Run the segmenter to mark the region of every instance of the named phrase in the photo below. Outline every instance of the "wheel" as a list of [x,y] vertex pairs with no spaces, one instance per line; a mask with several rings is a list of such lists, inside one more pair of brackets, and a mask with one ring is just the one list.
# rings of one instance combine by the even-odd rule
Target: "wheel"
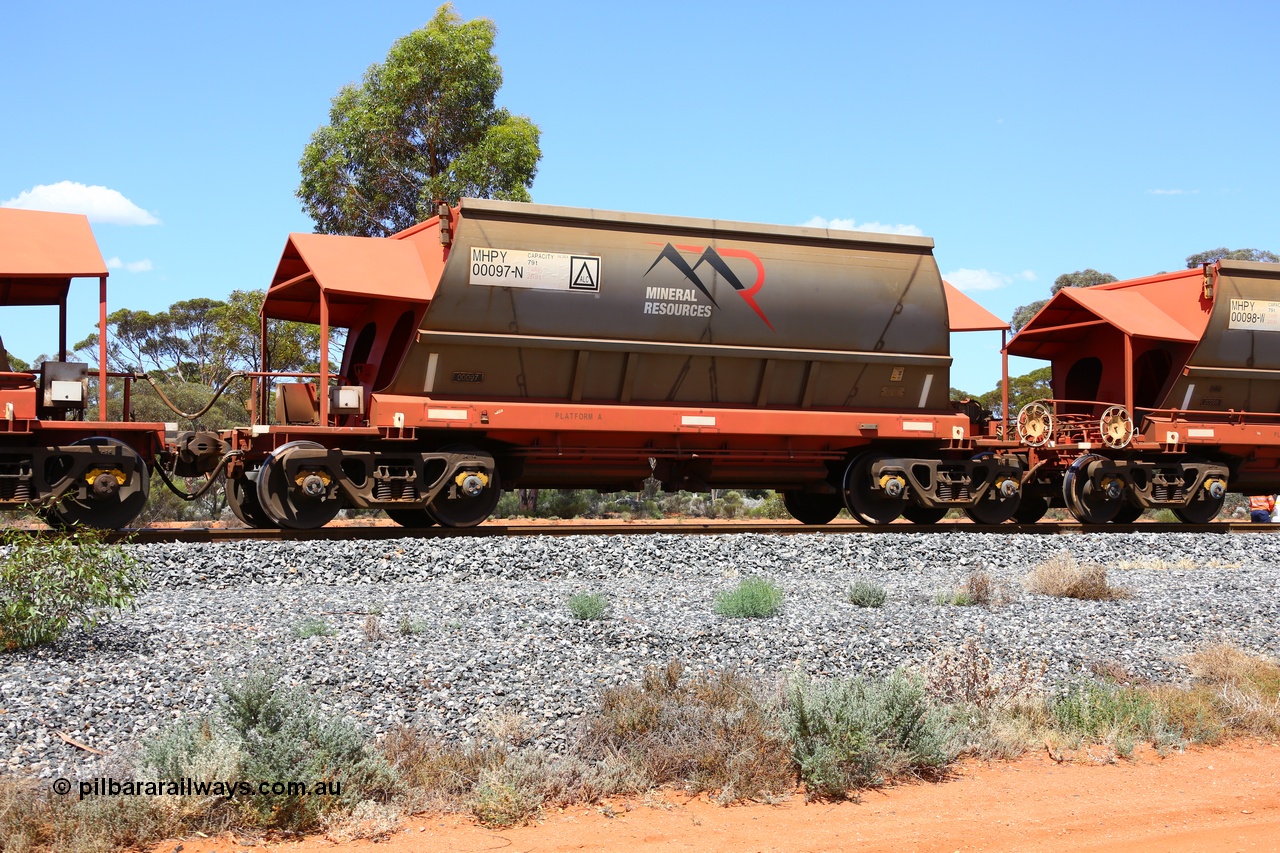
[[476,496],[461,496],[450,499],[448,495],[448,489],[444,490],[430,504],[428,512],[443,527],[473,527],[486,520],[496,507],[501,495],[501,485],[498,471],[496,465],[489,481]]
[[845,506],[854,518],[865,524],[878,525],[891,523],[900,516],[908,505],[904,484],[898,497],[890,496],[883,488],[874,490],[871,475],[872,465],[880,458],[873,454],[865,453],[854,458],[847,467],[842,481]]
[[1130,524],[1135,522],[1144,512],[1144,508],[1131,502],[1123,504],[1111,520],[1111,523],[1120,524]]
[[840,496],[835,494],[818,494],[793,491],[783,492],[783,500],[785,508],[796,520],[808,525],[821,525],[829,523],[838,515],[843,506]]
[[935,524],[942,520],[948,511],[948,507],[926,507],[915,504],[910,504],[902,510],[902,516],[912,523],[919,525],[926,525]]
[[1201,498],[1192,501],[1188,506],[1176,508],[1173,511],[1175,516],[1181,521],[1188,524],[1206,524],[1211,522],[1219,515],[1225,500],[1225,494],[1219,498],[1214,498],[1202,490]]
[[1087,469],[1090,464],[1104,458],[1095,454],[1087,454],[1076,459],[1064,474],[1063,485],[1064,500],[1069,510],[1083,524],[1106,524],[1127,504],[1122,488],[1109,488],[1095,486],[1088,476]]
[[[317,473],[314,479],[310,474],[302,486],[288,481],[284,465],[291,452],[298,450],[322,449],[321,445],[308,441],[295,441],[284,444],[266,457],[259,470],[256,487],[257,500],[265,516],[276,526],[294,529],[314,529],[322,527],[334,518],[341,508],[340,495]],[[313,496],[307,492],[307,485],[315,485],[319,492]]]
[[[104,437],[89,437],[73,443],[79,446],[88,445],[107,449],[89,473],[93,475],[86,498],[82,500],[70,492],[57,502],[49,506],[43,516],[56,528],[80,526],[108,530],[120,529],[132,522],[143,509],[149,496],[150,474],[144,461],[133,449],[118,440]],[[125,475],[124,469],[132,466],[132,474]]]
[[245,477],[226,480],[224,491],[228,507],[236,518],[249,527],[257,529],[274,529],[280,527],[264,511],[258,499],[256,482]]
[[[965,513],[974,523],[993,525],[1003,524],[1014,517],[1021,502],[1021,490],[1016,491],[1011,495],[1005,496],[993,485],[977,503],[965,509]],[[993,459],[995,454],[983,453],[973,457],[973,462],[980,462]]]
[[1016,523],[1023,524],[1033,524],[1039,521],[1049,509],[1049,501],[1043,497],[1037,496],[1029,496],[1023,495],[1018,507],[1013,516]]
[[1099,426],[1103,444],[1110,448],[1117,449],[1124,448],[1130,444],[1134,435],[1134,423],[1123,406],[1109,406],[1100,417]]
[[1017,512],[1020,501],[1017,495],[1010,498],[993,499],[985,497],[976,504],[964,509],[965,513],[974,523],[988,525],[996,525],[1005,523],[1014,518]]
[[391,520],[406,528],[425,528],[433,526],[437,523],[428,510],[424,509],[388,509],[383,510]]
[[1033,401],[1022,408],[1017,416],[1016,431],[1019,438],[1026,445],[1036,447],[1042,446],[1048,443],[1053,435],[1055,423],[1051,405],[1043,401]]

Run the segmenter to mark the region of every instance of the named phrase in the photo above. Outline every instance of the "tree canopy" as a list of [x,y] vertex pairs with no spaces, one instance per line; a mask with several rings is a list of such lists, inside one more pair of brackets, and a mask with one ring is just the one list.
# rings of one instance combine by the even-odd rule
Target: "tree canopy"
[[425,26],[395,41],[384,62],[369,66],[360,85],[346,84],[333,99],[328,123],[314,133],[300,160],[302,180],[296,194],[321,233],[384,237],[433,216],[432,200],[454,203],[463,196],[527,201],[540,156],[540,129],[529,119],[494,105],[503,74],[492,49],[497,29],[491,20],[480,18],[465,22],[445,3]]
[[1191,255],[1186,258],[1186,268],[1194,268],[1207,263],[1213,263],[1222,259],[1274,263],[1280,263],[1280,256],[1270,251],[1255,249],[1245,249],[1229,250],[1224,247],[1220,247]]
[[[215,386],[234,370],[257,370],[260,346],[259,312],[266,293],[259,291],[234,291],[226,301],[201,298],[177,302],[161,313],[120,309],[108,315],[108,366],[118,371],[143,370],[159,380]],[[273,370],[311,372],[318,370],[319,330],[315,325],[293,322],[271,321],[268,325],[268,363]],[[74,347],[89,363],[96,363],[98,352],[98,334],[91,334]]]
[[[1087,287],[1119,281],[1114,275],[1103,273],[1091,268],[1060,275],[1055,280],[1051,288],[1052,295],[1067,287]],[[1017,307],[1010,322],[1013,333],[1019,331],[1049,300],[1045,299]]]

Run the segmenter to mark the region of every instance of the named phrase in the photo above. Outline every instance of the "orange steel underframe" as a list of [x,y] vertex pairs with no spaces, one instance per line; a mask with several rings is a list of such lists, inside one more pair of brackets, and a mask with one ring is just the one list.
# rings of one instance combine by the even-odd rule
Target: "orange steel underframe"
[[974,448],[968,417],[951,411],[903,412],[858,412],[738,409],[664,405],[648,406],[610,404],[442,400],[374,393],[371,400],[368,427],[325,427],[317,425],[273,426],[258,435],[243,429],[234,431],[233,445],[257,456],[288,440],[311,437],[333,446],[356,446],[371,439],[415,439],[420,433],[457,434],[460,442],[470,435],[519,447],[551,448],[572,444],[574,452],[613,454],[651,447],[658,451],[680,448],[700,452],[713,449],[737,456],[785,458],[786,454],[843,456],[839,450],[888,440],[902,445],[925,444],[959,452]]
[[165,445],[166,424],[157,422],[144,422],[29,420],[18,420],[11,422],[0,418],[0,450],[7,444],[5,436],[21,436],[23,445],[28,446],[32,443],[30,437],[37,432],[43,436],[43,443],[51,445],[68,444],[81,438],[98,437],[117,438],[134,449],[149,465],[154,459],[156,452]]
[[608,432],[696,434],[730,436],[786,436],[846,439],[959,440],[970,438],[968,417],[951,411],[865,412],[743,409],[673,405],[647,406],[636,405],[507,401],[457,401],[374,393],[370,402],[369,423],[375,427],[482,430],[492,434],[507,432]]

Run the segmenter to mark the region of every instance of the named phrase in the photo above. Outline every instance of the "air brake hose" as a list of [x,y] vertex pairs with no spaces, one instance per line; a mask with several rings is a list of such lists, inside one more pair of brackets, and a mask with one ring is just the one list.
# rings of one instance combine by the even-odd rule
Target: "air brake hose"
[[156,465],[155,470],[160,476],[165,485],[177,496],[187,501],[194,501],[206,494],[218,480],[223,468],[234,458],[243,456],[243,450],[232,450],[219,459],[214,468],[210,471],[204,484],[194,492],[189,493],[179,488],[169,477],[162,466]]
[[164,404],[172,411],[180,417],[187,420],[194,420],[206,414],[214,405],[230,385],[233,380],[246,377],[245,373],[237,371],[230,374],[224,381],[220,387],[216,389],[212,398],[202,409],[192,413],[183,412],[169,400],[160,387],[147,373],[139,372],[134,374],[135,381],[146,380],[156,392]]

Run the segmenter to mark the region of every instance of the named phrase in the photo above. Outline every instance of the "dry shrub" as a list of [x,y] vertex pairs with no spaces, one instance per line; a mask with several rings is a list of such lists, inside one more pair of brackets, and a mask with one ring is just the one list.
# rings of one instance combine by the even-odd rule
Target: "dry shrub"
[[[0,777],[0,851],[7,853],[97,853],[104,851],[149,847],[188,828],[152,798],[126,797],[100,797],[77,801],[74,794],[59,797],[49,789],[25,780]],[[218,831],[207,824],[204,828]]]
[[1280,694],[1280,664],[1267,658],[1249,653],[1236,647],[1224,644],[1217,644],[1203,649],[1187,657],[1186,662],[1194,677],[1211,685],[1218,686],[1229,684],[1249,685],[1262,694],[1274,696]]
[[1127,589],[1109,585],[1106,568],[1096,563],[1081,563],[1069,552],[1063,551],[1038,565],[1024,579],[1024,585],[1032,592],[1046,595],[1087,600],[1114,600],[1132,597]]
[[960,647],[945,647],[927,663],[923,671],[925,690],[930,699],[945,706],[965,741],[963,750],[985,759],[1011,759],[1022,754],[1037,737],[1037,730],[1044,725],[1043,677],[1048,667],[1043,661],[1037,664],[1023,660],[999,671],[974,638],[967,638]]
[[[602,695],[600,711],[587,722],[578,745],[580,756],[589,761],[617,760],[625,765],[639,790],[665,785],[686,786],[696,790],[719,790],[721,802],[753,798],[767,798],[790,791],[795,782],[790,746],[774,711],[760,697],[749,680],[731,671],[684,679],[682,665],[675,660],[662,669],[649,667],[641,684],[609,689]],[[614,775],[625,772],[614,767]]]
[[1144,686],[1150,684],[1150,680],[1143,676],[1133,673],[1120,662],[1108,660],[1099,660],[1088,663],[1087,668],[1089,672],[1101,679],[1114,682],[1122,686]]
[[969,574],[961,585],[952,592],[939,593],[936,602],[943,605],[996,607],[1006,604],[1012,598],[1007,589],[988,573],[981,569],[976,569]]
[[982,649],[974,638],[970,637],[959,647],[946,647],[934,656],[924,670],[926,692],[934,700],[949,704],[967,704],[985,710],[1014,706],[1032,701],[1041,691],[1042,680],[1048,666],[1044,662],[1034,665],[1025,660],[1004,671],[997,671],[987,653]]
[[1220,743],[1226,734],[1227,722],[1223,717],[1214,691],[1203,687],[1184,689],[1168,685],[1146,687],[1158,709],[1162,730],[1172,736],[1187,742],[1211,745]]
[[384,756],[410,788],[409,810],[469,810],[486,826],[503,827],[528,822],[539,815],[544,805],[589,802],[611,793],[645,789],[633,783],[616,761],[590,764],[573,755],[561,755],[531,748],[516,751],[513,747],[527,736],[514,713],[501,714],[484,724],[490,739],[483,744],[472,742],[464,744],[445,743],[405,726],[391,730],[381,745]]
[[1216,696],[1231,728],[1254,734],[1273,735],[1280,733],[1280,664],[1266,658],[1254,655],[1234,647],[1223,644],[1209,647],[1189,656],[1185,661],[1195,677],[1216,690]]
[[445,809],[454,809],[463,807],[484,773],[501,767],[507,759],[507,752],[501,745],[489,745],[445,743],[408,726],[397,726],[389,731],[381,745],[382,753],[398,776],[415,790],[422,799],[421,806]]

